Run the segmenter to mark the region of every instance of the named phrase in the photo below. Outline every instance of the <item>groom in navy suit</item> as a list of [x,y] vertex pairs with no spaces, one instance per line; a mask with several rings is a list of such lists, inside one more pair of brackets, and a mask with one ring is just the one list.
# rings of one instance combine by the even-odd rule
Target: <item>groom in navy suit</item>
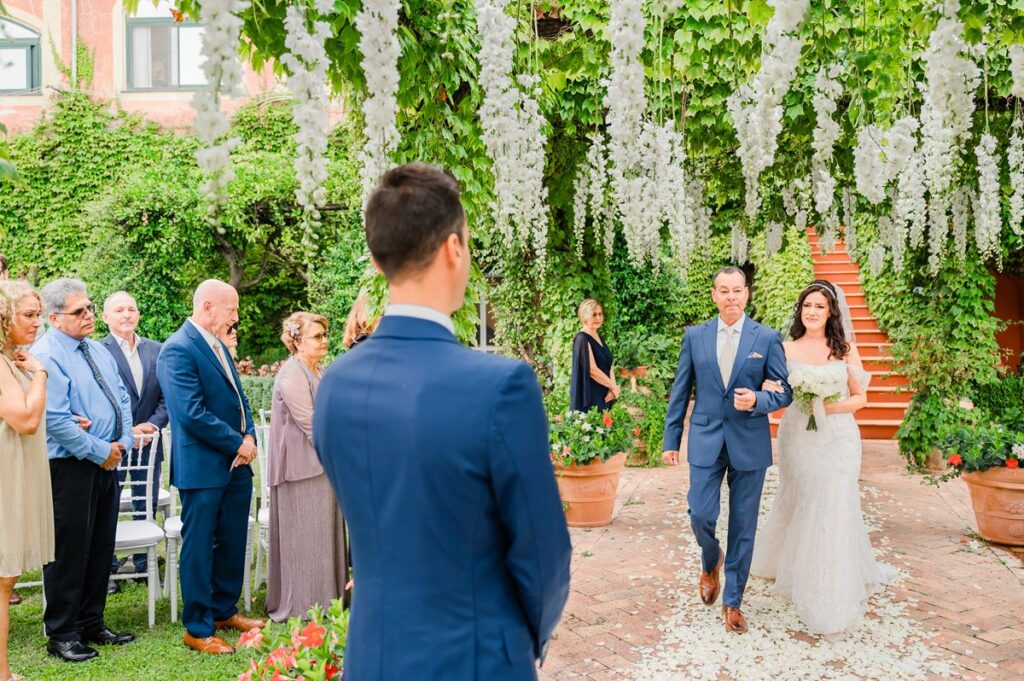
[[253,473],[249,464],[256,456],[255,431],[250,408],[228,350],[220,338],[238,319],[238,294],[232,286],[219,280],[205,280],[194,292],[192,316],[165,342],[158,359],[157,373],[170,415],[172,434],[171,482],[179,491],[182,504],[182,543],[180,565],[183,606],[184,642],[188,647],[207,654],[233,653],[233,647],[215,634],[218,629],[231,628],[244,631],[265,625],[264,621],[243,617],[235,607],[242,589]]
[[[745,634],[748,624],[740,609],[752,557],[760,500],[766,469],[773,464],[768,414],[789,405],[792,399],[784,350],[779,333],[747,318],[743,313],[750,295],[745,273],[737,267],[723,267],[714,274],[712,296],[720,315],[703,324],[686,329],[667,413],[663,444],[665,463],[678,465],[683,426],[693,387],[697,387],[686,450],[690,475],[690,489],[687,497],[692,528],[702,552],[702,569],[698,580],[700,595],[706,605],[714,604],[720,592],[720,572],[724,562],[726,578],[722,612],[727,630]],[[720,505],[722,479],[727,478],[730,493],[727,550],[723,553],[715,534]],[[768,379],[782,382],[783,392],[761,391],[762,384]]]
[[330,365],[321,383],[314,408],[314,443],[347,520],[352,545],[354,594],[345,665],[345,681],[532,681],[566,602],[569,582],[570,542],[549,455],[546,419],[537,379],[527,364],[466,349],[456,340],[451,314],[463,306],[470,264],[468,233],[458,185],[452,176],[434,166],[410,163],[387,172],[371,196],[365,212],[365,236],[375,264],[388,280],[390,303],[374,335]]

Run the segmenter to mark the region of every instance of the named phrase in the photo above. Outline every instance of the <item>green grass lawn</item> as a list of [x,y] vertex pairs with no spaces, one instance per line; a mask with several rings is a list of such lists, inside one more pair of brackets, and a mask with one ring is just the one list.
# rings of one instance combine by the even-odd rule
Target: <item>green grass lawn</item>
[[[147,627],[147,593],[145,584],[122,582],[122,592],[108,597],[105,615],[106,624],[114,631],[135,633],[137,641],[130,645],[97,647],[101,657],[82,664],[63,663],[47,655],[45,649],[46,639],[43,633],[41,589],[18,590],[24,599],[23,603],[11,608],[10,657],[13,672],[28,681],[51,679],[71,680],[88,679],[106,679],[122,681],[235,679],[239,672],[246,670],[253,652],[244,648],[233,655],[214,656],[197,653],[185,647],[182,641],[184,633],[180,620],[180,599],[178,623],[170,623],[168,599],[157,600],[156,625],[152,630]],[[264,617],[264,592],[262,588],[255,596],[250,615]],[[222,637],[234,646],[240,633],[229,630]],[[37,573],[24,575],[24,581],[38,580]]]

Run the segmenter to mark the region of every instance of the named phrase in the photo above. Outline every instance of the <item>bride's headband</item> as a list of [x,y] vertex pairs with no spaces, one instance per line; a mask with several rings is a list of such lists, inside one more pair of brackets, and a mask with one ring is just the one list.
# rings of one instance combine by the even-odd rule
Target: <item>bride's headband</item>
[[835,298],[838,294],[834,286],[828,282],[820,283],[816,282],[808,285],[808,290],[817,289],[824,290],[830,292]]

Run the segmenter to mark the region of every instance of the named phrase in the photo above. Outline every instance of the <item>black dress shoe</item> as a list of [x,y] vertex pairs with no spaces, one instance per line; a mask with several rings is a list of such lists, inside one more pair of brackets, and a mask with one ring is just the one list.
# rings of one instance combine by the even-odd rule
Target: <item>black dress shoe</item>
[[111,595],[119,593],[121,589],[120,585],[117,580],[109,579],[107,589],[107,594]]
[[66,662],[83,662],[98,657],[99,653],[94,649],[86,645],[79,641],[61,641],[49,640],[46,649],[48,654],[58,658]]
[[127,633],[116,633],[106,628],[100,630],[84,636],[84,640],[88,643],[102,645],[124,645],[135,641],[134,635]]

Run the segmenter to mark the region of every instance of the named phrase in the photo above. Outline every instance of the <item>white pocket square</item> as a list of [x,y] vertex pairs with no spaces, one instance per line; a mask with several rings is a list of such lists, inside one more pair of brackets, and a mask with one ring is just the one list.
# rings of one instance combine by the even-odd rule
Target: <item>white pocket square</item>
[[761,353],[754,352],[749,355],[748,354],[748,359],[763,359],[763,355],[759,354]]

